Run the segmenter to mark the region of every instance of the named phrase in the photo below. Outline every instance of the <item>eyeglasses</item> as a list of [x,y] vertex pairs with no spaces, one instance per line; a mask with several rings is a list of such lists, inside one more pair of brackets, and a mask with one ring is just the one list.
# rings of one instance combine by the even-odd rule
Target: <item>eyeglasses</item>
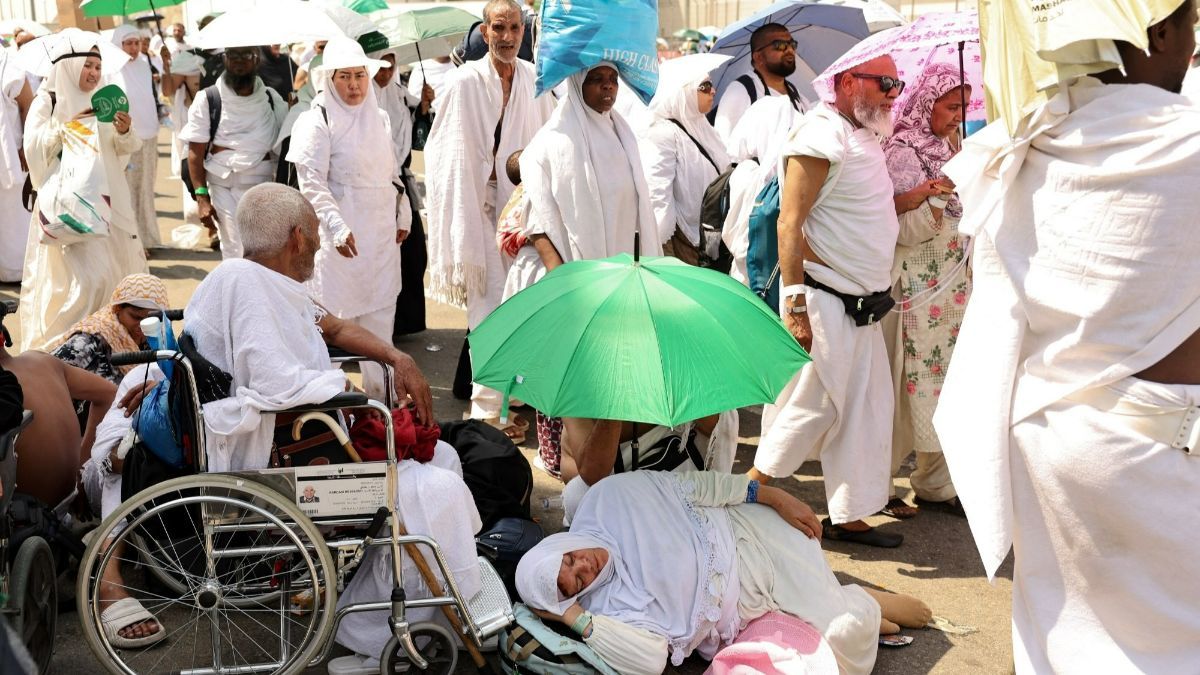
[[227,50],[225,53],[225,57],[231,61],[250,61],[255,59],[258,55],[257,51],[237,51]]
[[754,51],[762,51],[769,48],[772,48],[779,52],[783,52],[789,49],[795,51],[798,46],[798,42],[793,39],[777,39],[779,40],[774,40]]
[[711,81],[706,81],[701,83],[697,87],[697,91],[704,93],[708,93],[713,92],[714,87]]
[[895,89],[898,96],[903,92],[906,83],[900,79],[891,77],[871,74],[855,73],[850,73],[853,77],[861,79],[868,79],[877,81],[882,92],[886,94]]

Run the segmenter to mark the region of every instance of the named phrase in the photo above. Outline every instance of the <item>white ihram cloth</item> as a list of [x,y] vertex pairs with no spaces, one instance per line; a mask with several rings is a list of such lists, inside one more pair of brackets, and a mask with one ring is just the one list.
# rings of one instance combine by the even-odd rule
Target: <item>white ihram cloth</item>
[[[150,62],[144,58],[133,58],[119,70],[106,78],[102,84],[115,84],[125,92],[128,99],[133,132],[142,142],[142,147],[133,153],[126,171],[132,205],[141,243],[144,248],[161,248],[161,243],[154,200],[154,186],[157,163],[157,137],[159,125],[157,102]],[[140,32],[127,23],[114,29],[110,39],[120,49],[124,40],[133,37],[140,39]]]
[[0,49],[0,283],[20,282],[29,227],[29,212],[25,210],[21,200],[21,194],[26,174],[21,165],[18,153],[22,143],[23,127],[16,99],[21,93],[26,83],[24,71],[15,65],[14,52]]
[[605,258],[622,253],[634,253],[634,232],[641,232],[640,247],[644,255],[660,255],[662,243],[652,209],[635,136],[627,123],[615,112],[599,113],[588,107],[583,98],[582,85],[586,72],[579,72],[568,78],[568,94],[549,122],[530,144],[520,158],[522,180],[530,200],[530,209],[525,228],[526,234],[545,234],[565,262]]
[[640,148],[650,198],[658,226],[659,237],[664,242],[670,239],[678,227],[693,245],[699,243],[699,233],[701,202],[708,186],[731,163],[723,142],[699,108],[697,86],[709,79],[706,72],[697,77],[678,74],[673,80],[661,81],[649,107],[653,121],[641,136]]
[[[447,304],[467,309],[473,298],[488,298],[487,313],[498,305],[507,269],[495,248],[496,213],[507,203],[514,188],[504,170],[504,164],[513,152],[524,148],[551,116],[554,103],[550,95],[534,100],[534,66],[517,59],[508,102],[505,107],[501,79],[490,57],[465,64],[449,75],[444,89],[439,95],[440,107],[425,150],[429,235],[429,297]],[[493,153],[496,127],[502,123],[498,149]],[[489,196],[488,182],[494,170],[496,187]],[[497,275],[488,268],[497,264],[502,266]],[[488,202],[493,206],[489,217],[484,205]]]
[[[894,405],[890,368],[880,323],[858,327],[846,313],[842,301],[831,293],[811,289],[805,298],[813,336],[812,363],[799,371],[776,400],[776,407],[764,414],[763,437],[755,457],[755,467],[770,476],[787,476],[809,458],[821,458],[830,518],[834,524],[850,522],[872,515],[885,505],[890,491],[891,427]],[[841,292],[862,295],[888,289],[899,224],[892,203],[892,186],[878,138],[867,129],[855,129],[826,103],[801,118],[782,152],[781,173],[789,156],[811,156],[830,161],[829,173],[803,226],[808,243],[826,264],[807,263],[806,270],[814,279]],[[789,190],[786,180],[781,180],[781,191]]]
[[398,81],[395,75],[396,67],[387,69],[391,76],[387,84],[383,87],[372,81],[379,107],[386,112],[391,124],[392,141],[398,172],[412,152],[413,109],[420,101],[412,96],[404,85]]
[[731,160],[738,165],[729,178],[730,202],[722,233],[722,240],[734,258],[730,275],[741,283],[749,285],[746,263],[749,241],[748,233],[749,219],[758,195],[764,187],[778,172],[778,157],[790,130],[799,115],[786,97],[774,96],[760,99],[750,106],[734,129],[728,144]]
[[[857,586],[842,586],[833,575],[818,543],[784,522],[770,507],[745,503],[748,477],[710,472],[672,473],[642,471],[604,478],[588,492],[569,531],[548,537],[522,558],[517,571],[517,589],[529,605],[560,614],[576,601],[593,615],[593,633],[583,640],[619,673],[655,675],[664,671],[668,657],[675,666],[695,650],[709,660],[721,648],[729,644],[749,621],[776,610],[804,619],[821,632],[836,654],[841,672],[855,675],[869,673],[875,661],[880,614],[878,603]],[[608,550],[609,560],[591,584],[576,596],[562,597],[556,583],[563,554],[595,546]]]
[[989,577],[993,575],[1013,544],[1015,548],[1014,605],[1015,658],[1019,672],[1119,670],[1182,673],[1200,663],[1200,587],[1179,569],[1200,557],[1200,545],[1187,525],[1200,491],[1200,460],[1133,432],[1116,416],[1064,398],[1100,387],[1166,411],[1197,405],[1200,387],[1155,385],[1131,377],[1168,355],[1200,327],[1200,242],[1191,231],[1200,202],[1197,191],[1178,188],[1200,180],[1200,114],[1185,98],[1148,85],[1105,85],[1086,77],[1055,96],[1019,128],[1015,144],[991,131],[972,139],[945,171],[955,180],[967,209],[959,230],[974,237],[974,296],[968,308],[934,422]]
[[[406,459],[398,463],[398,514],[408,534],[430,536],[437,542],[464,600],[469,600],[483,588],[474,539],[482,524],[471,494],[461,477],[462,472],[456,452],[446,443],[439,441],[433,458],[427,465]],[[338,608],[356,604],[387,601],[394,585],[390,551],[387,547],[373,547],[367,553],[358,572],[338,599]],[[336,637],[339,643],[357,653],[378,659],[391,635],[387,622],[390,611],[352,613],[343,620]],[[430,591],[407,553],[402,551],[403,585],[409,600],[431,597]],[[440,608],[407,609],[406,616],[410,624],[432,620],[449,628]],[[427,547],[417,546],[440,581],[444,580]]]
[[[129,156],[142,145],[135,133],[118,134],[112,124],[100,123],[98,127],[100,154],[108,182],[112,218],[109,236],[66,246],[40,243],[40,227],[35,216],[29,219],[29,235],[26,247],[19,310],[21,330],[20,351],[44,347],[59,341],[73,325],[106,304],[114,288],[128,274],[149,271],[137,235],[137,227],[125,178],[125,169]],[[90,92],[83,92],[77,84],[86,59],[72,56],[54,64],[34,100],[27,116],[23,143],[34,189],[39,189],[60,167],[61,137],[63,126],[82,110],[91,107]],[[61,49],[83,53],[94,51],[101,38],[93,33],[74,31]],[[55,102],[51,104],[50,91],[55,93]]]
[[[241,238],[235,223],[236,208],[246,190],[260,183],[271,181],[274,176],[274,163],[266,157],[273,149],[288,108],[279,95],[257,78],[252,93],[247,96],[240,96],[228,87],[223,76],[216,82],[222,103],[218,127],[213,144],[227,149],[217,153],[210,153],[204,162],[211,202],[217,215],[222,257],[226,259],[242,257]],[[180,140],[187,143],[208,143],[210,131],[207,97],[197,95],[189,109],[187,122],[179,134]]]
[[209,472],[264,468],[268,465],[274,430],[274,414],[264,412],[326,401],[345,390],[345,375],[331,364],[326,345],[316,324],[322,315],[303,284],[247,259],[225,259],[198,285],[185,311],[187,321],[186,332],[193,337],[197,351],[233,378],[233,396],[204,405]]

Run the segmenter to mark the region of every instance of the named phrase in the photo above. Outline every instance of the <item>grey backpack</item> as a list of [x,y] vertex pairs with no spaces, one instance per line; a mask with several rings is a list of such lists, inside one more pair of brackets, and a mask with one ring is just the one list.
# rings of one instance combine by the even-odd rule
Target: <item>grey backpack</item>
[[619,675],[616,671],[606,664],[593,650],[580,640],[559,633],[548,626],[526,606],[518,603],[514,607],[515,622],[511,624],[500,633],[498,644],[500,658],[504,672],[512,675],[535,674],[558,675],[586,675],[598,673],[605,675]]

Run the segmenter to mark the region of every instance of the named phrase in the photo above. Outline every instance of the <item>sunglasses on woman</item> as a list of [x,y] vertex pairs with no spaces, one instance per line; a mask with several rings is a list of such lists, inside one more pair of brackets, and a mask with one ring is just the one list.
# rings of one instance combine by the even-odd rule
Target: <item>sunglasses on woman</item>
[[895,89],[898,95],[904,91],[905,84],[902,80],[888,76],[858,73],[851,73],[853,77],[861,79],[868,79],[878,81],[881,91],[886,94]]
[[697,87],[697,91],[704,93],[708,93],[712,92],[714,88],[713,84],[709,81],[701,82]]

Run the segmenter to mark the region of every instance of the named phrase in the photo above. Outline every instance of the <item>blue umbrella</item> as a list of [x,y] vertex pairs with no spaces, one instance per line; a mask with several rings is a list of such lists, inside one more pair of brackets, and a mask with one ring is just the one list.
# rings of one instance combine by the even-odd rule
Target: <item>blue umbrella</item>
[[849,49],[871,33],[860,7],[820,4],[783,0],[768,7],[746,19],[729,25],[720,35],[710,52],[732,56],[731,60],[711,75],[719,94],[740,75],[752,72],[750,38],[754,30],[767,23],[777,23],[787,27],[798,44],[796,53],[797,67],[795,73],[788,78],[802,95],[813,101],[817,98],[810,82]]

